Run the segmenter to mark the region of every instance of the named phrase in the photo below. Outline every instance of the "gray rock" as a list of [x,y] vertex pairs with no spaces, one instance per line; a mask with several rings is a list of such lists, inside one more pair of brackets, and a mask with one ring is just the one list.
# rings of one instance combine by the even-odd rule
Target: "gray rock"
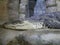
[[[19,44],[20,45],[20,44],[25,45],[60,45],[60,31],[57,29],[51,29],[53,30],[49,29],[50,30],[42,29],[44,30],[40,29],[40,31],[34,31],[36,30],[32,31],[16,31],[8,29],[0,29],[2,30],[0,34],[0,37],[2,40],[3,45],[5,45],[11,41],[16,42],[10,45],[15,45],[13,44],[17,45]],[[13,39],[16,39],[15,36],[16,38],[17,36],[17,41]],[[39,29],[38,28],[38,30],[39,30]],[[0,41],[1,41],[1,40],[0,39]],[[21,41],[22,41],[23,42],[21,42]],[[17,43],[18,44],[16,44],[16,43]],[[22,43],[23,43],[24,44],[22,44]],[[54,44],[52,44],[52,43],[53,43]],[[20,43],[19,43],[19,42],[20,42]]]
[[19,20],[18,19],[18,14],[19,16],[18,12],[19,0],[9,0],[8,5],[8,9],[9,21]]
[[52,13],[47,13],[37,16],[33,16],[30,18],[27,19],[31,21],[32,21],[32,20],[41,22],[42,21],[46,27],[47,26],[49,28],[53,28],[60,29],[60,12],[50,12]]
[[[25,36],[21,35],[16,38],[21,41],[23,41],[21,42],[25,44],[22,45],[27,44],[26,42],[28,42],[29,44],[27,45],[31,44],[29,45],[60,45],[59,41],[60,43],[60,35],[59,37],[60,34],[54,33],[41,34],[39,33],[34,33],[31,35],[32,34],[27,34],[23,35]],[[24,41],[25,41],[25,42],[24,42]]]
[[36,4],[34,8],[34,16],[40,15],[46,13],[46,4],[45,0],[37,0]]
[[[42,17],[42,18],[44,17],[44,24],[50,28],[59,28],[60,29],[60,12],[52,12],[52,13],[45,14],[45,16]],[[46,17],[46,18],[45,18]]]

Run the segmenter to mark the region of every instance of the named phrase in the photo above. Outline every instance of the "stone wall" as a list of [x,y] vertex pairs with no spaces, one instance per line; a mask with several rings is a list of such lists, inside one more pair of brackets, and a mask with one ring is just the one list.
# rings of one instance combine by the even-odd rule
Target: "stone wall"
[[60,11],[60,0],[56,0],[57,6],[57,11]]
[[29,16],[33,16],[34,10],[35,5],[37,0],[29,0],[28,4],[29,8]]
[[[37,3],[35,2],[36,0],[30,0],[30,2],[28,2],[28,0],[23,0],[21,2],[22,5],[20,5],[20,14],[19,15],[17,13],[15,15],[10,15],[7,13],[8,11],[7,11],[7,2],[8,0],[0,0],[0,23],[1,21],[6,21],[9,20],[9,16],[10,16],[10,19],[17,19],[17,17],[23,15],[26,13],[27,16],[26,17],[30,14],[30,15],[33,15],[33,11],[32,10],[34,10],[33,8],[35,5]],[[48,0],[48,2],[49,4],[55,4],[56,3],[57,6],[55,6],[54,5],[50,7],[47,8],[47,12],[54,12],[54,11],[60,11],[60,1],[59,0],[56,0],[56,2],[54,0]],[[27,7],[24,7],[24,6],[27,6]],[[28,4],[28,6],[26,4]],[[26,10],[29,9],[29,10]],[[32,2],[34,2],[32,3]],[[34,4],[32,5],[32,4]],[[28,11],[26,12],[26,11]],[[30,13],[28,14],[28,13]],[[28,3],[29,3],[29,4]],[[10,9],[9,9],[10,10]],[[18,10],[18,9],[17,9]],[[14,11],[15,11],[15,10]],[[10,13],[11,14],[11,13]]]
[[48,7],[47,9],[47,12],[53,12],[60,11],[60,0],[49,0],[46,2]]
[[9,21],[13,21],[18,20],[19,16],[18,12],[19,8],[19,0],[9,0],[8,3],[8,7],[7,5],[8,9],[8,11],[7,9],[8,13]]
[[24,19],[27,14],[28,9],[27,11],[28,0],[21,0],[20,7],[20,11],[19,9],[20,13],[19,16],[20,14],[19,19]]
[[7,1],[9,0],[0,0],[0,23],[3,21],[7,21],[8,20],[7,9]]

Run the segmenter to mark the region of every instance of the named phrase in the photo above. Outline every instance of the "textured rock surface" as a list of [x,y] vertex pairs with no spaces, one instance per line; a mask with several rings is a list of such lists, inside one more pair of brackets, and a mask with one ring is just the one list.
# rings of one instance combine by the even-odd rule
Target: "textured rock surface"
[[7,4],[8,0],[0,0],[0,23],[8,21],[7,9]]
[[57,5],[56,0],[47,0],[46,3],[47,7],[46,11],[49,12],[56,12],[57,10]]
[[43,21],[44,19],[44,24],[49,27],[54,28],[59,28],[60,30],[60,25],[59,27],[60,23],[60,12],[55,12],[51,13],[45,14],[46,15],[42,17],[44,17]]
[[33,16],[36,16],[46,13],[46,5],[45,0],[37,0],[36,4],[34,8],[34,12]]
[[[46,8],[46,3],[45,0],[37,0],[34,10],[34,15],[31,18],[28,18],[27,20],[31,20],[31,21],[34,20],[34,21],[39,21],[40,22],[42,21],[44,23],[44,25],[50,27],[50,28],[60,28],[59,24],[60,25],[60,12],[58,12],[56,11],[56,7],[48,7],[48,9]],[[47,1],[48,2],[48,5],[52,5],[56,3],[56,1],[54,0],[54,1],[52,1],[52,0],[50,1],[51,3],[50,3]],[[50,10],[46,12],[46,10]],[[52,2],[54,2],[53,4]],[[54,10],[54,11],[51,10]],[[51,1],[52,1],[52,2]],[[54,12],[55,11],[55,12]]]
[[45,26],[52,28],[60,28],[59,24],[60,26],[60,12],[51,12],[53,13],[48,13],[40,15],[36,17],[37,16],[31,16],[33,17],[26,19],[31,21],[33,21],[31,20],[36,21],[43,22]]
[[38,0],[29,0],[28,3],[28,7],[29,15],[27,16],[33,16],[34,12],[34,8],[36,4],[36,1]]
[[[60,34],[54,33],[48,33],[46,34],[42,32],[42,33],[37,32],[32,34],[31,33],[29,34],[26,33],[25,37],[26,35],[25,40],[27,41],[33,45],[59,45],[60,43],[59,44],[60,40],[59,38],[60,36],[59,37]],[[50,37],[52,38],[49,38]]]
[[[55,45],[56,44],[56,45],[60,45],[59,41],[60,42],[60,36],[59,35],[60,35],[60,32],[57,29],[53,29],[48,31],[44,29],[42,30],[41,28],[40,31],[36,31],[36,30],[35,31],[14,31],[14,30],[10,30],[10,29],[1,29],[2,31],[0,31],[0,37],[2,39],[3,45],[4,45],[10,42],[9,41],[12,41],[16,43],[12,43],[12,45],[16,44],[17,45],[19,44],[25,45],[26,43],[27,45],[31,45],[32,44],[32,45]],[[17,37],[17,40],[16,39],[15,37]],[[54,32],[53,30],[55,30]],[[27,44],[27,42],[29,43]],[[23,42],[24,44],[22,44]],[[20,43],[17,43],[20,42]],[[39,30],[39,29],[38,29]],[[19,40],[19,41],[18,40]],[[18,42],[17,41],[18,41]]]
[[18,12],[19,8],[18,10],[19,2],[19,0],[9,0],[8,3],[8,10],[9,20],[11,21],[18,20],[18,16],[19,16]]

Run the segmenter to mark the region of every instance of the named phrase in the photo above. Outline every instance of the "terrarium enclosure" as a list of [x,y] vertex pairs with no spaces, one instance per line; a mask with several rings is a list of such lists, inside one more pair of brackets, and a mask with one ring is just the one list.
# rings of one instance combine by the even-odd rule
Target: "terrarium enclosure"
[[60,45],[60,0],[0,0],[0,45]]

